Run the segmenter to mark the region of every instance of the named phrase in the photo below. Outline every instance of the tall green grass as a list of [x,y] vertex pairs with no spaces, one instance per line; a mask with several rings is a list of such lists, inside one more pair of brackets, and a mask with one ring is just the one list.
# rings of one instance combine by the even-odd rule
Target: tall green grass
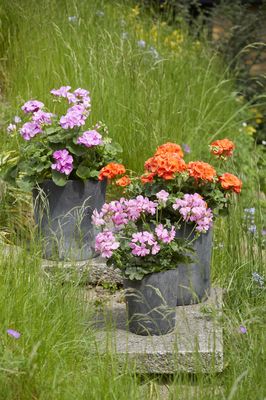
[[[18,257],[10,255],[5,257],[1,246],[0,277],[0,399],[6,400],[51,399],[55,400],[76,399],[145,399],[149,400],[160,399],[240,400],[263,399],[265,395],[265,384],[263,366],[265,362],[265,289],[251,279],[254,271],[263,275],[264,267],[261,243],[261,234],[253,235],[246,230],[241,201],[231,209],[230,217],[216,222],[212,269],[212,281],[214,286],[222,286],[225,290],[224,297],[223,314],[218,323],[222,325],[224,336],[224,354],[225,370],[219,374],[203,375],[174,374],[170,376],[149,375],[138,376],[136,371],[125,366],[119,367],[114,353],[104,357],[95,351],[95,332],[93,326],[93,317],[96,310],[95,302],[88,300],[85,287],[81,286],[79,277],[74,275],[67,281],[62,271],[55,271],[54,275],[46,275],[41,271],[39,254],[33,244],[31,251],[24,252]],[[21,337],[16,339],[8,335],[6,330],[11,328],[21,332]],[[258,214],[256,222],[259,228],[259,205],[253,203]],[[241,325],[248,329],[246,334],[240,332]],[[211,310],[204,310],[210,313],[209,318],[215,317]]]
[[[181,24],[178,29],[182,29],[183,41],[174,52],[165,42],[166,37],[171,38],[173,29],[143,13],[136,16],[132,10],[133,4],[129,1],[122,2],[102,1],[51,0],[38,2],[38,8],[33,0],[22,3],[16,0],[11,3],[4,0],[0,9],[3,17],[3,30],[2,51],[5,55],[3,64],[6,80],[6,97],[14,113],[22,102],[30,98],[36,98],[44,101],[47,106],[54,107],[49,90],[65,85],[88,88],[92,95],[92,112],[90,121],[104,120],[110,128],[110,133],[124,148],[123,158],[128,167],[139,171],[142,167],[144,160],[153,153],[155,146],[167,141],[191,144],[195,157],[207,156],[207,146],[214,138],[228,136],[234,139],[238,136],[239,121],[243,118],[240,111],[243,107],[235,100],[233,83],[219,57],[211,52],[203,35],[200,42],[189,35],[187,26]],[[143,38],[146,42],[146,48],[139,47],[137,41]],[[155,58],[150,50],[150,45],[157,50],[159,57]]]

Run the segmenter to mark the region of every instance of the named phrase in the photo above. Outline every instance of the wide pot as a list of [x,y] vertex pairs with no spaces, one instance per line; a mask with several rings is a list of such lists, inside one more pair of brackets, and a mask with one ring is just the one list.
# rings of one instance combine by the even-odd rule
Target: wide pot
[[[176,305],[186,305],[199,303],[209,295],[211,286],[210,274],[211,268],[212,240],[214,230],[210,229],[205,233],[201,233],[199,237],[193,241],[192,246],[194,253],[189,254],[192,259],[192,263],[188,264],[178,264],[177,271],[177,281],[178,285],[176,297],[177,301]],[[195,238],[196,233],[193,226],[185,224],[177,232],[177,237],[188,239],[189,241]]]
[[127,309],[127,318],[129,331],[139,335],[147,336],[148,335],[164,335],[174,330],[175,326],[177,282],[177,269],[174,269],[146,275],[142,280],[124,280],[124,284]]
[[58,260],[86,260],[95,256],[95,252],[94,248],[97,231],[91,222],[92,213],[94,209],[100,210],[105,201],[106,185],[106,181],[86,180],[88,181],[71,180],[67,181],[66,185],[62,187],[58,186],[51,180],[46,180],[33,190],[34,215],[42,241],[43,257],[47,259]]

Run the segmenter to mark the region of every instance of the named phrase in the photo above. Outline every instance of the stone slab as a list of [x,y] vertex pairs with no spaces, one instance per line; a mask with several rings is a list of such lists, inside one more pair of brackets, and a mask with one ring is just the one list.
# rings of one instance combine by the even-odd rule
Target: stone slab
[[60,261],[42,260],[41,265],[43,269],[47,272],[52,272],[56,268],[62,269],[67,274],[71,275],[72,272],[79,274],[83,281],[90,284],[97,285],[104,283],[113,284],[117,284],[122,285],[123,279],[121,275],[119,270],[111,267],[108,267],[104,259],[99,257],[97,257],[92,259],[83,261]]
[[177,372],[196,373],[215,373],[223,371],[223,339],[222,326],[220,321],[222,312],[222,288],[213,288],[209,297],[206,301],[196,305],[180,306],[176,308],[176,327],[173,332],[162,336],[142,336],[129,332],[126,325],[126,308],[125,303],[113,302],[98,314],[96,321],[96,341],[97,351],[103,355],[107,353],[116,354],[118,362],[121,367],[126,363],[138,373],[149,373],[172,374]]

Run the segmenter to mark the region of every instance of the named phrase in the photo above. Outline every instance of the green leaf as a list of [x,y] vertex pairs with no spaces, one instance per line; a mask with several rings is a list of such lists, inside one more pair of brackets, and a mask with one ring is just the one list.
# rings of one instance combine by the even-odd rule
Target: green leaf
[[79,165],[78,169],[77,169],[76,173],[78,177],[84,180],[90,178],[97,178],[99,173],[100,172],[96,170],[92,170],[88,167],[83,165]]
[[62,130],[58,133],[54,135],[51,134],[51,135],[47,137],[48,141],[52,143],[65,143],[67,139],[72,139],[73,135],[73,133],[68,131],[67,132]]
[[72,144],[68,144],[66,147],[71,153],[77,156],[80,156],[85,154],[86,153],[86,149],[81,145]]
[[62,129],[59,125],[58,127],[51,127],[46,129],[45,132],[48,134],[46,135],[50,135],[59,131]]
[[52,179],[55,184],[59,186],[65,186],[65,185],[67,181],[67,177],[66,175],[54,170],[52,172]]

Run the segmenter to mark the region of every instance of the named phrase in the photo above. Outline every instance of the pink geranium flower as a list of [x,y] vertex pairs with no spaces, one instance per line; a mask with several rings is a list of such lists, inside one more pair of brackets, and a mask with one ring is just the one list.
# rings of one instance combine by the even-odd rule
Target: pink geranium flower
[[53,153],[53,157],[56,162],[51,166],[52,169],[64,174],[69,175],[73,169],[73,158],[66,149],[62,149],[64,150],[58,150]]
[[77,141],[78,144],[82,144],[89,148],[94,146],[101,145],[103,144],[102,137],[96,130],[91,130],[89,131],[85,131],[82,136],[79,137]]

